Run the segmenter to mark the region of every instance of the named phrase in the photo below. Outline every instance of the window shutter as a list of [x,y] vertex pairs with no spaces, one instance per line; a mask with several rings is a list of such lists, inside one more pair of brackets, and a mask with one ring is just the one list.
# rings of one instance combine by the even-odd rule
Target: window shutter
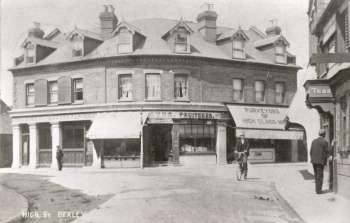
[[34,84],[35,92],[35,105],[38,106],[43,106],[47,105],[47,98],[48,94],[47,90],[48,90],[47,84],[47,80],[41,79],[37,80],[36,80]]
[[70,77],[63,76],[65,77],[60,77],[58,80],[58,104],[70,104],[72,101],[72,82]]

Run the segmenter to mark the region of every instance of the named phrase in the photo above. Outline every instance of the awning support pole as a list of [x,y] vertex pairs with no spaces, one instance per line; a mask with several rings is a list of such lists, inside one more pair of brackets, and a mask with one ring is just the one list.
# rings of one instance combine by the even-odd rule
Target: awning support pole
[[143,109],[141,105],[140,117],[141,121],[140,125],[141,123],[140,138],[140,148],[141,146],[140,151],[140,168],[143,169],[144,167],[144,157],[143,142],[143,131],[144,121],[142,115],[143,115],[142,112]]

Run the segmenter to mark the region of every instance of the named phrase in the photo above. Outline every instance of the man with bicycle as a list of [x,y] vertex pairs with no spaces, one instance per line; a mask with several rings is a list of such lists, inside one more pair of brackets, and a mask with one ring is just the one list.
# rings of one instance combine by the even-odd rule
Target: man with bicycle
[[243,174],[245,180],[246,179],[247,179],[248,166],[247,164],[249,153],[250,148],[249,146],[249,142],[245,139],[245,135],[242,133],[237,141],[235,149],[235,153],[237,154],[237,160],[239,167],[239,174],[237,175],[237,179],[240,180],[241,180]]

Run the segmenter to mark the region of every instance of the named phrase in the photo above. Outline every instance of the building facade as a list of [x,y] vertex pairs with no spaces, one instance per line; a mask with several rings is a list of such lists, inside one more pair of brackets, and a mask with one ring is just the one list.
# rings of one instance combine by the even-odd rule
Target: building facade
[[28,38],[22,43],[23,54],[15,59],[15,66],[11,69],[14,79],[14,108],[12,112],[14,149],[12,167],[28,166],[32,167],[45,166],[56,167],[55,154],[58,144],[64,151],[64,166],[103,166],[107,167],[146,166],[163,164],[212,163],[224,164],[229,160],[234,146],[236,134],[244,133],[251,141],[253,162],[289,162],[306,160],[306,152],[302,127],[293,127],[286,129],[286,113],[297,88],[296,75],[299,67],[295,65],[295,57],[286,50],[289,44],[278,26],[269,27],[265,33],[253,27],[246,30],[221,27],[216,24],[218,14],[211,9],[201,12],[197,18],[197,22],[165,19],[147,19],[119,22],[110,4],[99,14],[100,30],[90,31],[77,28],[66,34],[57,29],[45,34],[38,24],[28,32]]
[[0,99],[0,167],[7,167],[11,166],[12,160],[12,134],[11,121],[9,113],[10,111],[10,107],[6,105],[6,103]]
[[309,17],[310,41],[310,60],[316,69],[317,75],[317,80],[308,80],[304,85],[307,92],[307,104],[312,108],[317,109],[320,115],[321,126],[327,130],[326,138],[333,146],[334,154],[334,190],[350,198],[349,188],[350,186],[350,160],[349,156],[350,152],[350,85],[349,71],[350,73],[349,44],[349,19],[350,1],[346,0],[313,0],[309,2],[309,9],[308,13]]

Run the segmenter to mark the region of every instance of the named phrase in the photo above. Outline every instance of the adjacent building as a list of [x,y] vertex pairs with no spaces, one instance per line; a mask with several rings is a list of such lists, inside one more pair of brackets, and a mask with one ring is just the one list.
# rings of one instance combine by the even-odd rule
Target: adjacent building
[[0,99],[0,168],[3,167],[10,167],[12,162],[12,132],[10,114],[9,116],[10,107],[6,105],[4,101]]
[[350,5],[350,1],[346,0],[310,0],[308,13],[309,19],[310,41],[310,61],[315,66],[317,74],[317,79],[313,80],[308,80],[304,85],[307,92],[307,97],[306,101],[309,107],[317,109],[320,115],[321,126],[327,130],[326,138],[333,145],[335,161],[334,164],[334,190],[346,196],[350,197],[350,193],[348,189],[350,186],[350,86],[350,57],[349,50],[350,44],[349,36],[350,20],[349,15]]
[[108,167],[145,166],[171,164],[206,163],[223,164],[230,160],[236,137],[243,133],[251,140],[251,162],[294,162],[307,160],[303,127],[297,124],[288,123],[287,111],[297,87],[296,76],[299,67],[295,65],[295,57],[287,51],[289,43],[278,26],[270,26],[265,33],[253,26],[248,29],[223,27],[217,24],[217,13],[210,8],[198,14],[196,22],[183,20],[159,19],[143,19],[131,21],[119,21],[113,6],[109,5],[99,14],[100,30],[85,30],[77,27],[67,34],[58,29],[45,34],[37,23],[29,32],[27,38],[22,44],[23,55],[15,59],[15,65],[11,69],[14,81],[14,99],[11,113],[13,136],[13,167],[29,166],[34,167],[48,166],[56,167],[55,155],[57,146],[62,146],[64,153],[64,166],[87,166]]

